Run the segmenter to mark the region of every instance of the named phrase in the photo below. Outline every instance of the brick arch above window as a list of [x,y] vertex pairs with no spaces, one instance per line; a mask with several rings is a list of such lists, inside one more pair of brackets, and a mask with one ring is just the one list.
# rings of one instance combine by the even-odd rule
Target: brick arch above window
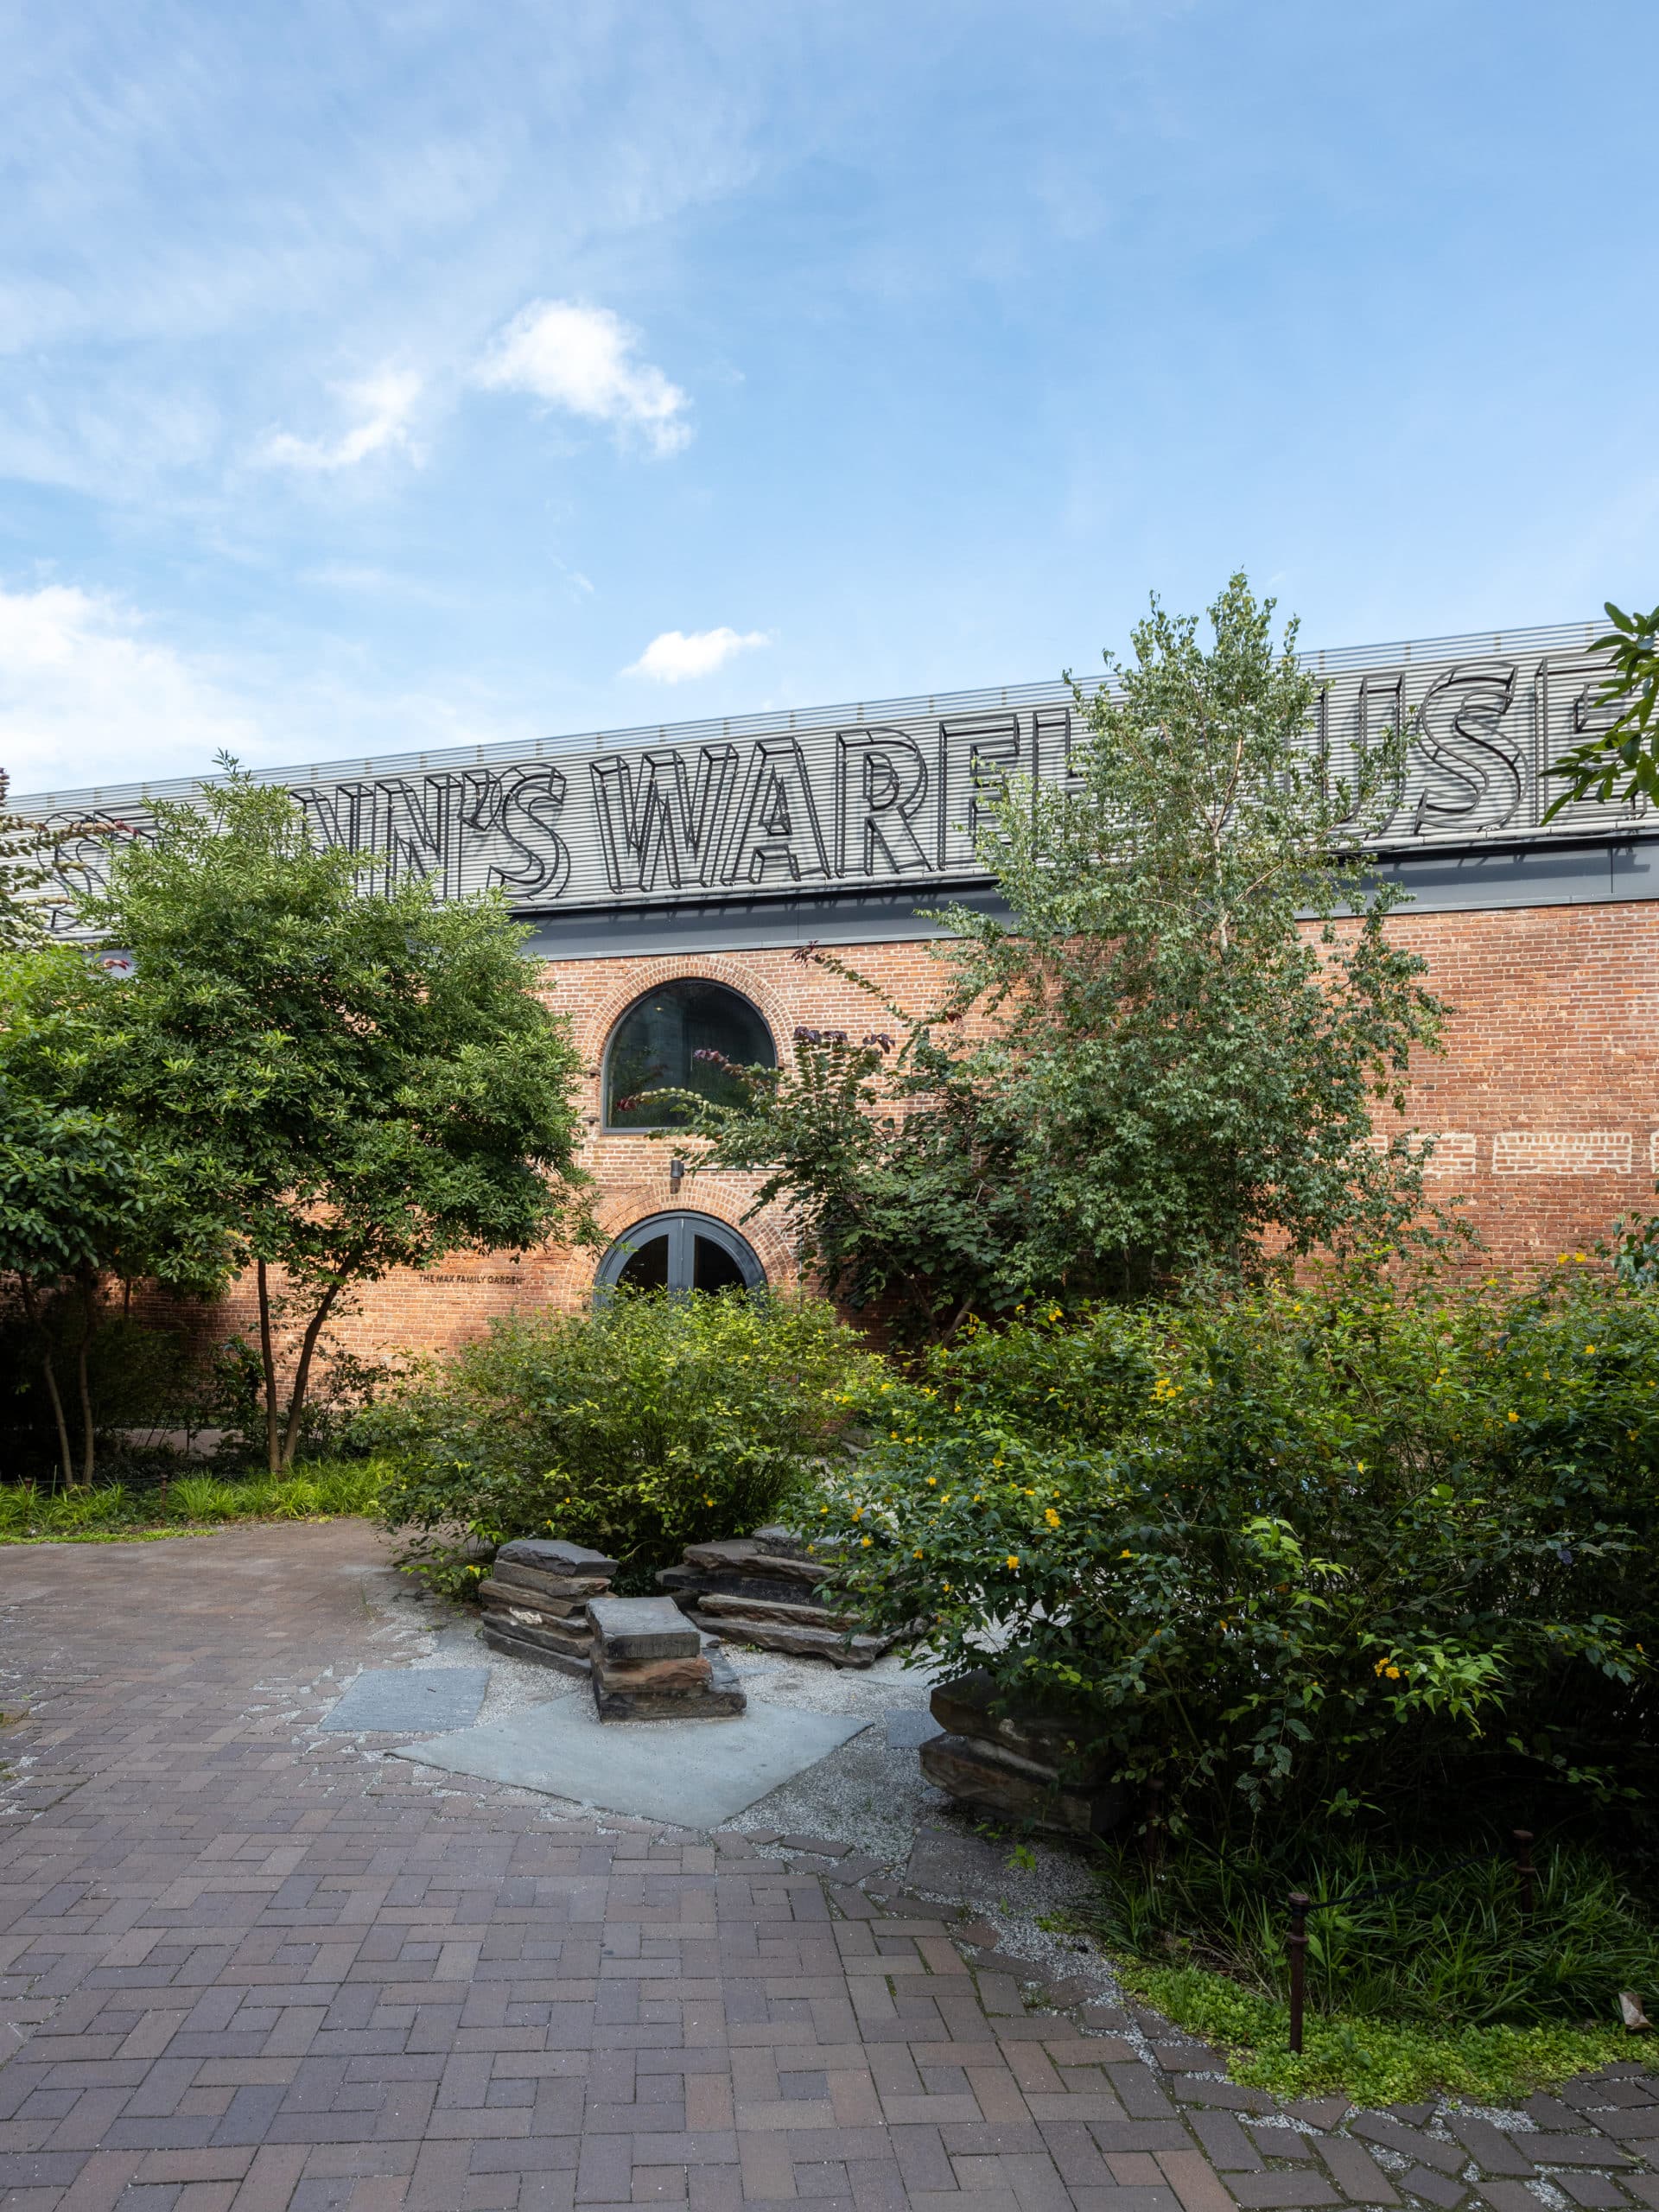
[[799,1255],[775,1208],[756,1217],[746,1217],[752,1194],[746,1189],[733,1189],[720,1178],[700,1176],[687,1179],[677,1193],[665,1197],[658,1185],[631,1182],[609,1187],[601,1194],[594,1211],[608,1247],[638,1221],[669,1207],[709,1215],[741,1236],[755,1250],[774,1288],[797,1281],[799,1274]]
[[[690,955],[631,959],[615,963],[621,972],[579,1005],[571,1003],[565,978],[556,967],[545,980],[543,995],[551,1011],[571,1018],[575,1040],[587,1064],[596,1074],[613,1029],[630,1007],[664,983],[699,979],[721,983],[753,1002],[766,1023],[780,1057],[799,1017],[796,1009],[785,1002],[772,978],[740,957],[719,955]],[[591,985],[595,963],[582,963],[582,979]]]

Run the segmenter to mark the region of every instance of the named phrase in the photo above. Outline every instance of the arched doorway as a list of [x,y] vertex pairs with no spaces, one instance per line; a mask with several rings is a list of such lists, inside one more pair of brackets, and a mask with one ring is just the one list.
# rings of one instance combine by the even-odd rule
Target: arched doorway
[[601,1287],[621,1285],[635,1288],[659,1288],[674,1292],[759,1288],[766,1284],[765,1270],[752,1248],[741,1235],[715,1217],[685,1210],[653,1214],[631,1227],[612,1246],[601,1262],[594,1280]]

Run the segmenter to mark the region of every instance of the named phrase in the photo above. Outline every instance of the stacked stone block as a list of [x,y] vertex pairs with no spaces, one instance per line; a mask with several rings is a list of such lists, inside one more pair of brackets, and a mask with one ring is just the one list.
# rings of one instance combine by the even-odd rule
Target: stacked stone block
[[676,1605],[666,1599],[606,1597],[595,1599],[588,1608],[594,1637],[592,1680],[596,1708],[601,1721],[726,1719],[742,1715],[747,1699],[728,1662],[718,1651],[704,1652],[702,1637]]
[[1126,1810],[1125,1793],[1106,1779],[1112,1758],[1108,1750],[1084,1751],[1087,1738],[1075,1717],[1007,1697],[988,1673],[980,1671],[933,1690],[930,1701],[933,1717],[945,1732],[919,1747],[919,1762],[926,1777],[958,1802],[1012,1820],[1077,1836],[1103,1834],[1119,1823]]
[[817,1592],[834,1570],[823,1555],[834,1548],[822,1543],[813,1546],[779,1525],[768,1525],[749,1537],[688,1546],[680,1566],[659,1571],[658,1580],[696,1625],[715,1635],[794,1655],[820,1656],[841,1666],[867,1667],[893,1646],[894,1637],[854,1633],[851,1617],[818,1601]]
[[581,1677],[589,1675],[593,1641],[589,1617],[589,1602],[607,1592],[619,1563],[601,1553],[563,1541],[521,1538],[502,1547],[480,1590],[484,1640],[493,1649]]

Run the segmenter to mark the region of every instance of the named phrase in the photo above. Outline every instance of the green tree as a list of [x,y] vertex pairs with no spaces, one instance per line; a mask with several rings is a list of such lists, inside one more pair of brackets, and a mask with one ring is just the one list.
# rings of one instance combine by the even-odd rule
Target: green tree
[[42,1043],[66,989],[75,992],[86,973],[79,951],[49,947],[13,961],[0,974],[0,1274],[10,1275],[32,1337],[56,1433],[60,1468],[67,1487],[76,1483],[76,1461],[57,1360],[67,1357],[73,1367],[80,1483],[90,1483],[96,1464],[96,1428],[90,1365],[94,1339],[105,1318],[106,1281],[151,1277],[197,1294],[210,1291],[224,1281],[228,1245],[212,1209],[202,1211],[186,1162],[138,1138],[111,1116],[72,1101]]
[[1425,962],[1389,941],[1385,924],[1401,893],[1367,875],[1363,840],[1400,761],[1382,749],[1350,784],[1333,779],[1308,739],[1316,687],[1294,658],[1295,623],[1274,645],[1273,608],[1236,575],[1209,611],[1213,642],[1157,604],[1134,631],[1134,656],[1090,694],[1073,685],[1087,732],[1067,786],[1013,785],[993,808],[980,850],[1013,912],[1007,921],[960,906],[946,909],[940,998],[918,1018],[887,1006],[899,1035],[805,1044],[792,1069],[746,1071],[741,1107],[697,1106],[705,1166],[770,1169],[760,1198],[791,1208],[808,1255],[840,1295],[897,1305],[904,1325],[929,1333],[1032,1295],[1117,1296],[1210,1266],[1249,1279],[1280,1256],[1385,1244],[1412,1233],[1422,1210],[1423,1147],[1403,1137],[1373,1142],[1373,1107],[1402,1109],[1413,1052],[1436,1046],[1442,1007],[1421,984]]
[[[54,1071],[79,1097],[181,1162],[196,1201],[223,1224],[232,1258],[256,1278],[267,1461],[273,1474],[292,1465],[320,1334],[343,1294],[397,1268],[427,1268],[456,1249],[523,1250],[560,1233],[593,1241],[572,1093],[581,1065],[563,1025],[540,1004],[516,927],[498,894],[442,904],[418,880],[364,890],[368,855],[314,846],[296,802],[231,766],[196,806],[156,804],[152,837],[113,846],[107,885],[80,901],[80,919],[135,957],[135,974],[117,982],[86,966],[65,990],[45,1045]],[[279,1372],[276,1318],[279,1301],[297,1311],[297,1353],[290,1375]]]
[[0,952],[17,952],[37,943],[42,933],[42,913],[35,894],[46,880],[46,871],[41,861],[41,834],[38,823],[4,810],[10,778],[0,770]]
[[1624,777],[1616,796],[1623,803],[1639,798],[1659,802],[1659,610],[1629,616],[1609,601],[1604,607],[1612,628],[1591,647],[1608,656],[1609,671],[1600,689],[1599,704],[1620,704],[1620,711],[1609,727],[1564,753],[1548,772],[1567,780],[1567,786],[1547,810],[1546,823],[1569,804],[1589,798],[1606,803]]

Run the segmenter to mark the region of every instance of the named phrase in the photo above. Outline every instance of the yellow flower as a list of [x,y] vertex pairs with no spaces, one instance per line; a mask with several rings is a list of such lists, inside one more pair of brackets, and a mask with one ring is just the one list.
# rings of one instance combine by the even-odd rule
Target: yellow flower
[[926,1478],[928,1486],[937,1486],[937,1478],[930,1477]]
[[1507,1421],[1511,1423],[1518,1422],[1519,1415],[1512,1410],[1507,1414]]
[[1386,1668],[1386,1675],[1389,1680],[1399,1680],[1401,1674],[1401,1669],[1396,1666],[1390,1665]]
[[1018,1570],[1020,1564],[1020,1560],[1017,1554],[1011,1554],[1007,1556],[1007,1566],[1013,1570]]
[[1126,1548],[1120,1552],[1120,1557],[1123,1559],[1132,1558],[1134,1554],[1129,1548]]
[[704,1502],[706,1506],[709,1507],[713,1507],[715,1503],[715,1499],[711,1497],[705,1497]]
[[1594,1355],[1596,1348],[1593,1344],[1586,1344],[1584,1349],[1586,1355]]
[[916,1548],[912,1553],[912,1556],[917,1559],[921,1559],[924,1555],[923,1550],[919,1548]]
[[861,1540],[861,1548],[870,1548],[873,1540],[865,1535]]
[[1046,1510],[1045,1519],[1048,1526],[1052,1529],[1058,1529],[1061,1524],[1061,1516],[1052,1507]]
[[1387,1663],[1385,1660],[1379,1659],[1376,1663],[1373,1672],[1380,1677],[1383,1673]]
[[952,1591],[952,1584],[947,1580],[942,1584],[942,1587],[944,1592],[949,1593]]

